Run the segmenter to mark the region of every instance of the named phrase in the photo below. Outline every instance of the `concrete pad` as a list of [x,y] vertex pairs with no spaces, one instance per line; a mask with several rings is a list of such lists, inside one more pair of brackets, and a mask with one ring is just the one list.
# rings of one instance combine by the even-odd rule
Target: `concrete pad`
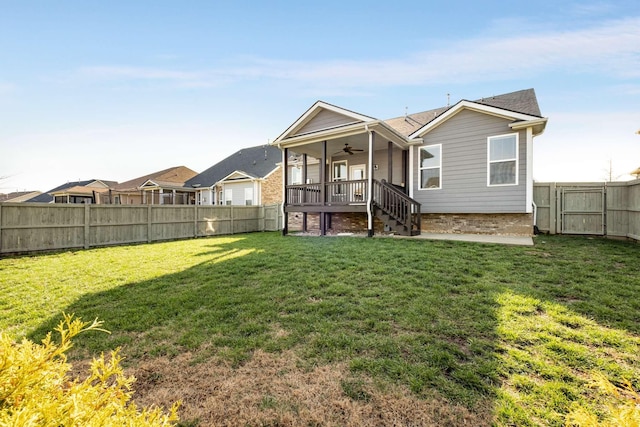
[[[491,235],[469,234],[458,234],[436,233],[427,233],[423,232],[421,235],[408,237],[415,239],[440,240],[474,242],[483,243],[528,246],[532,246],[534,245],[532,237],[528,236],[513,236]],[[400,238],[405,236],[396,236]]]

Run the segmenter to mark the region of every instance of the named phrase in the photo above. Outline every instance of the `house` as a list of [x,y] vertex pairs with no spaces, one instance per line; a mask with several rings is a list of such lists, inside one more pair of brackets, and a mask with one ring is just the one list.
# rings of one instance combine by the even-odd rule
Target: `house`
[[283,233],[296,229],[306,231],[313,228],[323,235],[330,231],[366,231],[370,237],[376,230],[408,235],[418,234],[422,231],[441,232],[511,234],[530,235],[533,230],[533,138],[544,131],[548,119],[541,115],[534,90],[528,89],[473,101],[462,100],[453,105],[386,120],[381,120],[321,101],[315,103],[273,141],[273,145],[282,150],[285,219]]
[[113,204],[195,204],[195,190],[190,187],[185,187],[185,182],[198,174],[196,172],[184,166],[178,166],[159,171],[126,181],[122,183],[114,185],[110,190],[110,199]]
[[38,191],[24,191],[22,192],[14,192],[6,194],[0,194],[0,203],[20,203],[35,197],[42,193]]
[[214,165],[186,182],[184,187],[192,187],[196,192],[196,203],[202,205],[255,205],[281,203],[282,199],[282,186],[281,151],[277,147],[268,145],[260,145],[242,149]]
[[89,180],[71,182],[61,185],[27,200],[24,202],[37,203],[104,203],[108,202],[108,188],[118,183],[113,181],[94,179]]

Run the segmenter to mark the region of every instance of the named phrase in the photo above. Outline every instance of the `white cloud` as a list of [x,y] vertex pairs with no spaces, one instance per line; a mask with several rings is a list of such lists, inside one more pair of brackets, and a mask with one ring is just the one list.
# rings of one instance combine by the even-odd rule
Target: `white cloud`
[[418,52],[405,58],[392,58],[368,61],[322,60],[303,61],[260,58],[237,58],[234,64],[205,70],[186,71],[126,66],[107,66],[87,67],[80,70],[82,75],[98,79],[127,79],[171,82],[179,87],[216,87],[237,81],[260,80],[281,80],[318,88],[362,88],[375,86],[426,85],[435,81],[439,83],[466,83],[528,76],[535,72],[551,71],[555,69],[578,73],[595,71],[614,77],[632,78],[640,77],[640,17],[608,22],[596,27],[569,31],[550,31],[524,35],[506,35],[469,39],[451,43],[441,42],[436,49]]

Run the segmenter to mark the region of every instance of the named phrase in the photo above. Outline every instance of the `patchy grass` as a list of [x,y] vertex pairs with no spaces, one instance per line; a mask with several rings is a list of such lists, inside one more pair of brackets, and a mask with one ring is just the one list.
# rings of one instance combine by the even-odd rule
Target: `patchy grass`
[[15,336],[41,337],[65,311],[90,319],[98,316],[113,333],[80,336],[74,356],[77,360],[122,345],[126,365],[139,377],[138,398],[145,403],[185,397],[183,420],[194,425],[330,425],[387,424],[394,418],[398,424],[481,425],[562,425],[571,405],[582,404],[600,414],[606,411],[607,398],[587,386],[593,371],[604,372],[613,382],[625,378],[640,386],[640,267],[637,244],[596,239],[538,236],[535,247],[516,247],[457,242],[391,239],[284,237],[272,232],[245,235],[0,259],[0,328]]

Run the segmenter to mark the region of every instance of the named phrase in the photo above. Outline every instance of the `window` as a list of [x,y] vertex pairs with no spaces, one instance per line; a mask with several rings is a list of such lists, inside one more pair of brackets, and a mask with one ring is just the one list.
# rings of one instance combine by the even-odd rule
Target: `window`
[[[347,160],[337,161],[333,162],[333,181],[338,182],[347,180]],[[341,184],[333,186],[333,194],[339,195],[345,193],[344,185]]]
[[518,180],[517,174],[518,168],[518,158],[517,154],[518,138],[518,134],[509,134],[488,138],[488,186],[511,185],[518,185]]
[[420,148],[420,162],[419,166],[420,170],[420,189],[441,189],[442,155],[442,144],[437,144]]
[[296,185],[302,184],[302,168],[298,166],[292,166],[291,171],[291,184]]
[[232,205],[233,193],[232,189],[225,189],[225,205]]
[[247,206],[251,206],[253,203],[253,188],[245,188],[244,191],[245,205]]
[[223,192],[221,189],[218,194],[218,204],[222,205],[223,203]]

